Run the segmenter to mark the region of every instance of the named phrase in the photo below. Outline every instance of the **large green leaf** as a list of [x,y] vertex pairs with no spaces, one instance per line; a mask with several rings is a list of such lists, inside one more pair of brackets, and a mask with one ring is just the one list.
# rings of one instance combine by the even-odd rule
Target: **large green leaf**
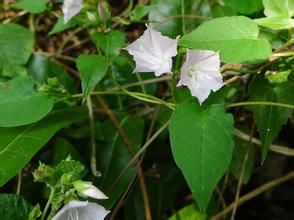
[[14,194],[0,194],[0,212],[1,220],[21,220],[28,219],[29,214],[30,212],[33,208],[33,206],[28,203],[23,197],[18,196]]
[[173,155],[177,164],[183,173],[188,184],[201,210],[205,210],[209,202],[215,187],[220,179],[228,168],[230,164],[233,151],[233,119],[231,115],[225,113],[223,105],[212,105],[206,109],[202,109],[197,102],[193,102],[189,101],[178,105],[172,116],[170,126],[170,137]]
[[47,115],[51,111],[54,104],[54,99],[46,94],[40,94],[34,91],[34,87],[35,83],[32,79],[25,77],[17,77],[5,83],[0,83],[0,127],[7,127],[24,125],[32,123],[37,121],[41,119]]
[[266,18],[255,19],[255,22],[262,26],[272,29],[276,30],[287,29],[294,27],[294,19],[292,19],[292,16],[294,16],[294,5],[293,0],[263,0],[263,3],[265,8],[264,13],[266,16]]
[[56,132],[62,128],[80,120],[83,119],[85,114],[80,110],[62,110],[56,111],[52,113],[47,117],[40,121],[36,123],[31,125],[18,127],[8,128],[0,128],[0,187],[4,184],[15,175],[20,171],[30,160],[50,139]]
[[16,3],[15,2],[12,6],[16,8],[22,9],[34,14],[40,13],[45,11],[46,10],[46,6],[48,1],[46,0],[21,0]]
[[[104,127],[106,142],[99,150],[100,161],[102,169],[102,175],[103,175],[100,186],[105,193],[110,197],[104,204],[108,208],[112,207],[120,196],[125,190],[130,182],[133,178],[136,172],[133,166],[121,177],[119,181],[115,182],[121,172],[132,158],[122,138],[119,134],[116,128],[114,128],[112,124],[106,123]],[[126,134],[129,139],[136,150],[140,148],[143,136],[144,124],[143,119],[138,117],[132,116],[123,118],[120,123]],[[114,183],[116,183],[115,187],[112,187]]]
[[258,11],[262,10],[263,8],[262,0],[224,0],[225,5],[229,6],[235,10],[236,11],[242,14],[248,15]]
[[249,18],[242,16],[235,16],[231,17],[223,17],[214,19],[203,24],[193,31],[183,36],[180,40],[180,46],[187,47],[193,49],[207,49],[215,51],[220,51],[221,59],[223,62],[232,63],[252,63],[259,62],[268,58],[271,53],[271,47],[267,40],[262,39],[258,39],[259,30],[256,24]]
[[[262,155],[263,161],[267,154],[269,146],[272,142],[279,132],[283,124],[285,124],[292,113],[292,109],[280,107],[264,105],[257,105],[251,107],[254,115],[259,133],[261,137],[262,145],[261,144]],[[250,86],[249,91],[250,101],[257,101],[276,102],[294,104],[294,97],[290,94],[294,94],[294,82],[290,81],[274,85],[269,83],[267,79],[265,79],[261,76],[257,76],[254,80]]]
[[0,76],[14,76],[24,74],[25,70],[22,66],[27,62],[30,56],[33,49],[34,40],[33,35],[30,31],[18,25],[14,24],[1,24],[0,27]]
[[93,90],[106,73],[109,65],[109,62],[105,60],[105,58],[101,56],[95,55],[81,55],[77,58],[76,63],[77,67],[79,70],[81,75],[82,87],[83,93],[85,98],[92,90]]

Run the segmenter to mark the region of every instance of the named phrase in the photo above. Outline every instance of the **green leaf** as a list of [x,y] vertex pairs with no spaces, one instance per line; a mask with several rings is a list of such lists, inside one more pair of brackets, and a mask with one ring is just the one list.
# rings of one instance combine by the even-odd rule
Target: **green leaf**
[[56,167],[55,170],[59,177],[66,176],[65,180],[69,183],[79,180],[85,175],[85,167],[81,162],[73,160],[69,158],[66,159],[61,161],[60,161]]
[[271,53],[271,47],[267,40],[262,39],[258,39],[259,30],[256,24],[249,18],[241,16],[235,16],[233,17],[223,17],[214,19],[203,24],[193,31],[183,36],[180,40],[180,46],[187,47],[193,49],[206,49],[216,51],[220,51],[221,59],[223,62],[232,63],[254,63],[259,62],[262,60],[268,59]]
[[220,179],[228,168],[230,164],[233,151],[233,119],[231,115],[225,113],[223,105],[214,105],[202,110],[198,103],[194,102],[185,102],[178,105],[172,116],[170,126],[170,138],[173,155],[177,164],[181,170],[201,210],[204,211],[208,205],[214,189]]
[[280,83],[287,82],[288,80],[289,75],[291,74],[291,70],[284,70],[286,71],[282,71],[272,72],[272,73],[267,75],[266,77],[269,81],[271,83]]
[[0,127],[7,127],[24,125],[32,123],[38,121],[44,117],[52,110],[54,103],[54,99],[46,94],[40,94],[34,91],[34,87],[35,83],[32,79],[24,77],[18,77],[4,83],[0,83]]
[[[105,193],[109,196],[109,199],[103,204],[108,208],[112,207],[126,189],[130,182],[134,178],[136,171],[134,167],[129,168],[121,178],[117,181],[119,175],[128,163],[132,158],[132,156],[128,150],[126,145],[122,138],[119,134],[116,128],[114,128],[112,124],[104,124],[105,137],[107,137],[107,142],[100,146],[99,153],[99,160],[101,164],[103,174],[100,186]],[[121,120],[120,124],[136,151],[140,148],[143,137],[144,126],[144,122],[142,118],[133,116],[127,116]],[[112,189],[113,183],[116,183],[114,187]]]
[[292,17],[292,15],[290,11],[289,5],[292,0],[263,0],[263,4],[265,9],[264,12],[264,14],[268,17],[288,17],[288,18]]
[[153,6],[147,5],[136,5],[134,9],[131,13],[130,19],[133,21],[138,21],[144,17],[148,14],[152,7]]
[[263,9],[263,7],[262,0],[228,0],[224,0],[225,5],[226,5],[230,7],[236,11],[241,14],[248,15],[252,14],[259,11]]
[[[171,0],[151,0],[151,6],[148,18],[151,21],[157,21],[160,23],[154,23],[154,27],[160,31],[164,35],[166,35],[174,38],[179,35],[183,34],[182,32],[183,20],[180,16],[178,16],[182,14],[182,7],[184,10],[184,14],[196,14],[200,16],[207,16],[211,15],[206,13],[209,9],[208,7],[203,9],[201,6],[207,4],[202,4],[200,0],[189,1]],[[185,26],[189,28],[194,28],[197,23],[194,19],[185,18]],[[172,16],[176,16],[175,17],[171,19]]]
[[25,10],[33,14],[41,13],[45,11],[46,10],[47,0],[21,0],[16,3],[15,2],[12,6],[16,8]]
[[[149,20],[156,21],[161,21],[165,19],[170,16],[174,15],[181,14],[181,6],[180,1],[176,0],[152,0],[151,3],[152,3],[152,7],[150,11],[148,16]],[[163,34],[171,37],[175,37],[180,34],[181,34],[182,26],[182,22],[180,18],[175,18],[177,19],[172,19],[158,26],[159,31]]]
[[94,33],[92,36],[92,37],[98,48],[102,48],[100,49],[108,56],[115,56],[119,55],[120,51],[120,49],[124,46],[125,42],[125,35],[123,32],[119,31],[111,31],[106,33],[98,32]]
[[12,194],[0,194],[0,212],[1,220],[21,220],[28,219],[30,211],[34,208],[29,204],[23,197]]
[[[280,107],[264,105],[251,106],[257,126],[261,138],[262,146],[261,144],[262,156],[262,160],[265,159],[268,152],[268,149],[273,140],[277,135],[292,113],[292,109]],[[275,85],[269,83],[267,79],[265,79],[261,76],[257,76],[253,81],[250,86],[249,91],[250,101],[257,101],[276,102],[283,103],[294,104],[294,97],[288,94],[294,94],[294,82],[290,81],[282,83]]]
[[193,220],[205,220],[206,218],[206,216],[201,213],[196,209],[195,204],[190,204],[181,209],[170,217],[168,220],[188,220],[186,219]]
[[264,13],[266,16],[266,18],[255,19],[255,22],[262,26],[275,30],[289,29],[293,27],[294,27],[294,19],[290,18],[294,15],[294,5],[293,0],[263,0],[263,3],[265,8]]
[[53,28],[49,33],[49,35],[52,35],[68,29],[75,27],[77,24],[77,22],[74,17],[65,24],[64,21],[64,17],[63,15],[59,17],[56,23]]
[[212,14],[214,18],[228,16],[233,16],[237,15],[237,12],[231,8],[226,5],[218,4],[217,2],[213,4],[212,3],[211,8]]
[[[81,159],[79,153],[71,143],[65,139],[59,137],[55,139],[54,138],[53,145],[52,160],[52,164],[58,164],[61,160],[65,160],[68,156],[74,160],[76,160],[80,161]],[[75,130],[77,130],[76,128]]]
[[58,130],[71,124],[72,123],[79,121],[85,117],[83,111],[75,109],[70,110],[62,110],[56,111],[52,113],[47,117],[40,121],[34,124],[27,126],[16,127],[10,128],[0,128],[0,186],[4,185],[6,182],[19,172],[30,160],[54,135]]
[[94,90],[96,86],[106,73],[109,65],[109,62],[105,60],[105,58],[101,56],[95,55],[81,55],[77,58],[76,63],[78,69],[79,69],[81,76],[82,85],[82,89],[84,97],[88,96],[89,93]]
[[35,220],[39,218],[40,216],[41,218],[42,211],[41,213],[40,205],[38,204],[36,205],[35,205],[29,214],[28,220]]
[[32,52],[33,48],[34,40],[33,35],[30,31],[26,29],[21,26],[14,24],[1,24],[0,27],[0,76],[12,77],[19,75],[23,75],[25,71],[23,67],[27,62]]
[[255,22],[260,25],[274,30],[291,29],[293,26],[294,28],[294,19],[282,17],[269,17],[265,18],[255,19]]
[[230,166],[230,172],[238,179],[240,178],[242,170],[244,160],[247,153],[248,151],[247,161],[245,165],[244,174],[243,173],[242,183],[247,184],[250,179],[252,172],[254,164],[254,150],[253,145],[248,142],[236,137],[235,140],[235,145],[232,160]]

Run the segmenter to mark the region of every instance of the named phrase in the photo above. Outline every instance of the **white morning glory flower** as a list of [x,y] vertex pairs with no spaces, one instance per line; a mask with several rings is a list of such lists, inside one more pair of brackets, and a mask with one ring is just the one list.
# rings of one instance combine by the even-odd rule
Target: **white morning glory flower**
[[198,98],[200,104],[208,97],[211,91],[216,91],[220,89],[224,85],[223,82],[222,76],[220,72],[220,60],[219,53],[215,53],[214,51],[204,50],[191,50],[187,49],[187,55],[186,60],[181,69],[181,75],[180,80],[177,86],[181,86],[182,85],[187,86],[190,90],[192,95]]
[[105,217],[110,211],[105,210],[105,208],[95,203],[93,203],[86,201],[82,201],[72,200],[61,209],[58,212],[52,219],[53,220],[103,220]]
[[64,0],[63,7],[62,5],[62,9],[64,16],[64,23],[66,23],[73,17],[77,14],[79,13],[82,8],[82,0]]
[[172,64],[172,57],[177,56],[177,48],[178,36],[175,40],[168,37],[161,35],[161,33],[152,29],[151,27],[147,26],[147,28],[141,37],[125,48],[134,58],[136,65],[134,72],[154,72],[156,76],[160,76],[164,73],[168,73],[171,72]]
[[97,199],[108,199],[108,197],[106,195],[90,182],[80,181],[81,180],[73,182],[74,188],[83,196],[85,196]]

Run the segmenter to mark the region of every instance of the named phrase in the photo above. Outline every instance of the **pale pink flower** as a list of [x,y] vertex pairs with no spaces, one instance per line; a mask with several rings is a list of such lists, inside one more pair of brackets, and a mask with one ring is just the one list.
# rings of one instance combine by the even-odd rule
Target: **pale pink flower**
[[89,197],[97,199],[108,199],[108,197],[100,190],[90,182],[80,181],[81,180],[73,182],[74,188],[83,196]]
[[223,82],[222,76],[220,72],[220,59],[219,54],[212,51],[206,50],[191,50],[187,49],[187,55],[186,60],[181,69],[181,73],[180,80],[177,86],[181,86],[182,85],[187,86],[190,90],[192,95],[198,98],[200,105],[208,97],[211,91],[216,91],[220,89],[224,85]]
[[125,48],[134,58],[136,65],[134,72],[154,72],[156,76],[160,76],[164,73],[170,73],[172,68],[172,57],[177,56],[177,48],[178,36],[175,40],[168,37],[161,35],[161,33],[152,29],[149,25],[147,28],[141,37]]
[[66,23],[73,17],[79,13],[82,8],[82,4],[83,0],[64,0],[63,7],[62,5],[62,9],[64,16],[64,23]]
[[67,220],[71,219],[82,220],[103,220],[110,211],[108,211],[102,206],[98,205],[98,204],[86,201],[82,201],[72,200],[61,209],[58,212],[55,216],[53,216],[52,220]]

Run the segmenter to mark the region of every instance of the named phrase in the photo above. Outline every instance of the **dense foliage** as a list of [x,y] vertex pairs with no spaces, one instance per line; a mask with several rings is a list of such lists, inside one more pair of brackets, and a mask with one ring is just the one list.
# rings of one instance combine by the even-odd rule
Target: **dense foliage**
[[[122,1],[84,0],[4,0],[0,7],[0,136],[0,219],[48,219],[59,220],[71,216],[86,220],[89,212],[94,219],[156,219],[294,219],[294,212],[290,208],[294,201],[287,193],[294,190],[287,186],[294,177],[293,164],[294,148],[288,147],[294,144],[290,137],[293,133],[294,85],[294,0],[126,0]],[[278,188],[286,197],[276,204],[274,190],[256,202],[255,197],[284,183],[284,188]],[[240,207],[245,201],[253,206]]]

